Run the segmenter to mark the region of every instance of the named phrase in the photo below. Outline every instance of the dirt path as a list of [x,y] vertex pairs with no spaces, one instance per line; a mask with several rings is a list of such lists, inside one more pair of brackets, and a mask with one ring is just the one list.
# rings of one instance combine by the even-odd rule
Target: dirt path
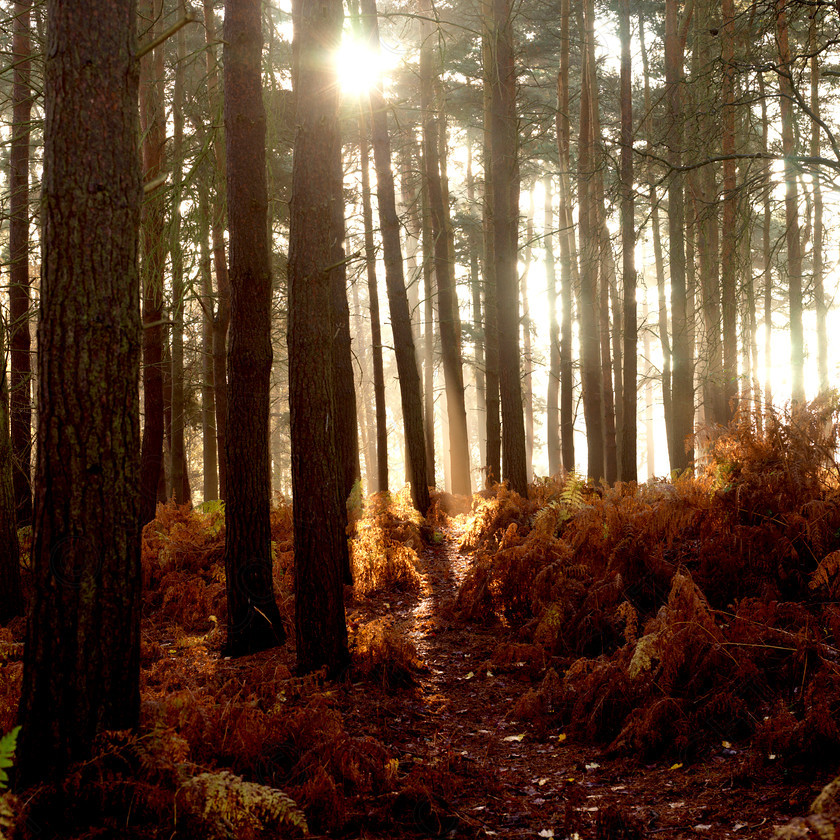
[[426,548],[419,561],[425,588],[419,597],[393,595],[367,603],[362,618],[388,615],[413,643],[427,667],[416,690],[376,694],[360,683],[350,688],[346,721],[349,729],[372,735],[390,746],[400,758],[400,770],[430,765],[455,776],[456,782],[436,789],[441,809],[418,808],[406,830],[426,836],[494,836],[502,838],[591,838],[615,840],[649,837],[755,840],[772,837],[772,826],[784,823],[788,816],[806,811],[813,788],[777,778],[732,783],[738,750],[722,747],[699,763],[676,767],[665,763],[642,766],[627,760],[606,760],[596,749],[571,742],[555,729],[540,733],[513,718],[513,707],[532,682],[526,666],[487,670],[495,648],[510,635],[506,628],[465,626],[451,619],[451,604],[471,560],[457,551],[457,534],[450,530],[441,544]]

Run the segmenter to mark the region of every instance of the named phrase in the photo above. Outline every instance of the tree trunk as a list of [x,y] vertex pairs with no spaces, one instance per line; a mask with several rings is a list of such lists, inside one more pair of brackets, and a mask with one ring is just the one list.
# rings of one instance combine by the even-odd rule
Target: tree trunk
[[376,463],[377,467],[375,492],[383,492],[388,490],[388,463],[387,424],[380,315],[373,230],[370,181],[369,170],[370,166],[365,114],[362,109],[360,116],[361,177],[366,271],[371,327],[371,348],[373,359],[373,382],[376,422]]
[[532,189],[529,193],[529,211],[526,223],[526,240],[523,271],[519,282],[521,298],[522,368],[523,407],[525,428],[526,456],[526,473],[528,482],[533,481],[534,422],[532,336],[532,327],[528,289],[528,280],[532,259],[532,243],[534,235],[534,206]]
[[200,187],[199,209],[200,261],[202,311],[202,434],[203,456],[203,501],[218,499],[218,463],[215,414],[215,393],[213,385],[213,295],[211,265],[211,250],[209,242],[209,206],[207,185],[203,182]]
[[563,468],[567,471],[575,471],[574,439],[574,389],[572,311],[573,294],[572,289],[572,278],[577,264],[574,232],[571,209],[572,200],[571,189],[569,82],[570,26],[570,0],[560,0],[560,58],[557,81],[558,97],[558,109],[556,117],[560,172],[559,188],[560,260],[562,317],[560,331],[559,366],[560,386],[560,425]]
[[434,285],[433,281],[434,265],[431,223],[427,186],[424,180],[421,190],[422,208],[422,220],[421,241],[423,254],[424,306],[423,364],[424,378],[424,432],[427,472],[427,485],[433,488],[436,484],[435,469],[435,404],[434,381],[435,377],[434,298]]
[[484,174],[483,230],[485,262],[484,269],[485,382],[486,392],[486,480],[488,484],[501,481],[501,428],[499,382],[499,347],[496,266],[494,232],[494,192],[491,141],[492,127],[492,96],[489,74],[492,58],[492,42],[490,25],[492,0],[482,0],[482,15],[485,27],[482,33],[482,59],[484,68],[483,101],[484,135],[483,164]]
[[185,443],[184,331],[184,313],[185,299],[183,253],[181,245],[181,206],[183,173],[184,91],[184,81],[186,54],[186,31],[182,27],[177,34],[177,56],[172,114],[174,127],[173,148],[173,181],[171,243],[170,248],[172,267],[172,366],[171,370],[172,388],[171,415],[172,419],[171,458],[172,486],[176,503],[181,505],[190,501],[189,482]]
[[693,379],[693,361],[690,357],[689,348],[684,231],[684,204],[683,179],[680,169],[682,162],[683,119],[681,99],[683,46],[678,29],[678,0],[666,0],[665,69],[665,97],[667,109],[667,131],[666,144],[669,150],[669,162],[672,168],[668,184],[668,212],[673,362],[672,403],[674,440],[671,466],[672,470],[685,470],[693,459],[694,384]]
[[802,260],[799,221],[796,170],[792,157],[796,153],[793,107],[794,92],[786,6],[788,0],[776,0],[776,31],[780,59],[779,78],[782,146],[784,158],[785,188],[785,211],[789,312],[790,324],[792,389],[792,401],[800,403],[804,401],[804,338],[802,316]]
[[[144,419],[141,460],[141,481],[140,526],[154,520],[163,460],[164,426],[163,363],[164,308],[163,296],[166,255],[165,222],[166,195],[164,189],[158,188],[145,197],[142,208],[141,248],[142,252],[143,316],[143,377]],[[140,59],[140,116],[142,143],[143,177],[145,182],[152,182],[163,174],[166,135],[163,93],[163,45]],[[158,34],[162,0],[140,0],[138,8],[142,26],[148,29],[146,37],[152,39]]]
[[33,599],[27,631],[20,712],[23,728],[17,752],[17,783],[21,787],[60,776],[71,761],[88,757],[97,732],[136,727],[139,716],[140,593],[139,438],[139,373],[141,338],[137,253],[141,190],[137,151],[138,62],[135,56],[136,4],[83,0],[70,4],[51,0],[47,7],[50,50],[46,54],[44,174],[42,200],[43,244],[38,349],[39,420],[33,548]]
[[331,353],[333,329],[330,306],[332,233],[330,205],[334,195],[331,156],[339,141],[337,81],[330,56],[339,44],[342,26],[342,5],[336,0],[295,0],[293,6],[294,34],[294,77],[297,133],[294,146],[288,274],[289,291],[288,330],[295,555],[297,660],[300,671],[309,672],[325,666],[331,674],[338,674],[349,662],[342,580],[342,559],[346,535],[341,526],[341,479],[336,457],[334,425],[335,405]]
[[[226,0],[224,32],[225,136],[226,140],[228,215],[230,250],[231,318],[228,354],[228,409],[226,447],[227,480],[225,565],[228,612],[226,655],[244,655],[284,643],[286,635],[274,596],[270,520],[271,483],[269,443],[270,384],[272,357],[271,332],[271,281],[267,226],[267,189],[265,159],[265,124],[260,67],[262,40],[260,0]],[[340,508],[336,513],[335,527],[341,527]]]
[[[13,454],[9,428],[9,397],[6,376],[0,376],[0,594],[0,625],[4,625],[12,618],[24,614],[25,606],[21,588],[20,557],[13,484]],[[5,362],[5,335],[0,334],[0,352]]]
[[[372,141],[377,179],[377,194],[387,290],[399,380],[404,429],[404,438],[411,478],[410,483],[414,506],[424,517],[430,505],[429,488],[426,482],[427,473],[421,386],[405,284],[400,239],[400,224],[396,209],[395,187],[391,159],[390,139],[388,132],[386,103],[380,86],[376,85],[370,89],[370,99],[372,122]],[[362,0],[361,7],[371,47],[378,50],[379,40],[376,0]],[[466,418],[464,413],[464,435],[466,437]],[[463,407],[463,388],[461,394]]]
[[[368,493],[374,493],[387,488],[387,480],[384,488],[378,485],[378,458],[377,453],[379,426],[378,415],[375,408],[371,404],[371,389],[367,378],[369,370],[366,347],[367,341],[363,326],[363,315],[358,292],[358,281],[351,285],[352,292],[355,326],[355,334],[358,340],[359,367],[361,372],[358,385],[363,411],[363,419],[359,424],[362,434],[363,450],[365,454],[365,484]],[[366,255],[366,269],[371,269]]]
[[621,196],[620,216],[622,248],[623,310],[623,428],[619,477],[621,481],[637,481],[637,399],[638,359],[637,344],[638,322],[636,296],[634,197],[632,81],[630,14],[629,0],[621,0],[619,8],[619,24],[621,47],[620,92],[621,136],[620,182]]
[[[348,523],[346,503],[360,474],[355,383],[353,371],[344,241],[346,234],[342,148],[340,136],[336,134],[336,144],[331,155],[333,178],[333,195],[331,204],[332,244],[330,280],[331,286],[331,310],[333,330],[332,347],[333,379],[336,409],[335,418],[336,453],[340,470],[341,523],[345,533]],[[344,584],[352,585],[353,581],[348,542],[344,540],[342,544],[342,565]]]
[[449,451],[452,467],[452,493],[468,496],[471,492],[469,452],[456,294],[447,231],[448,208],[444,200],[439,143],[440,124],[435,112],[434,94],[433,41],[431,17],[433,13],[430,0],[420,0],[421,30],[420,86],[423,117],[423,159],[431,213],[435,260],[435,277],[437,288],[438,315],[449,427]]
[[583,398],[587,434],[588,476],[596,482],[605,477],[601,353],[597,287],[600,234],[598,227],[594,193],[595,141],[593,113],[594,97],[594,69],[591,65],[594,54],[594,0],[585,0],[582,13],[582,80],[581,84],[578,171],[579,230],[581,248],[581,312],[580,316]]
[[485,78],[489,80],[491,91],[491,158],[493,189],[493,224],[496,277],[499,362],[499,386],[502,421],[502,456],[503,478],[515,492],[527,498],[528,483],[520,366],[518,275],[517,271],[518,245],[519,171],[517,141],[518,121],[516,111],[516,80],[510,0],[492,0],[491,9],[490,66],[485,68]]
[[224,130],[222,118],[222,98],[219,90],[217,61],[215,51],[217,40],[215,17],[211,0],[203,0],[206,45],[207,87],[209,109],[213,119],[214,130],[212,143],[215,163],[215,188],[213,194],[213,217],[211,227],[213,258],[217,288],[217,304],[213,327],[213,383],[215,400],[217,451],[219,455],[218,466],[219,498],[223,500],[227,497],[226,437],[228,404],[226,363],[227,359],[227,337],[231,315],[230,289],[224,233],[226,199],[225,194],[226,172]]
[[549,371],[546,418],[546,436],[549,476],[557,476],[561,467],[561,454],[559,414],[560,358],[560,333],[557,315],[557,294],[555,261],[553,243],[555,228],[552,194],[552,178],[547,174],[544,178],[544,206],[543,239],[549,315]]
[[721,56],[723,67],[722,94],[722,142],[721,149],[723,157],[723,200],[722,221],[724,233],[721,251],[721,282],[722,304],[724,416],[727,424],[737,407],[738,387],[737,298],[738,277],[737,254],[738,233],[736,229],[738,197],[736,191],[735,131],[734,46],[736,21],[733,0],[722,0]]
[[10,153],[9,203],[9,276],[10,356],[11,392],[10,397],[12,470],[18,527],[30,525],[32,520],[31,457],[31,391],[29,239],[29,203],[30,125],[32,98],[30,83],[31,54],[30,31],[31,0],[17,0],[14,4],[14,23],[12,49],[14,66],[13,85],[12,135]]
[[[827,316],[827,307],[824,284],[824,255],[823,240],[824,236],[823,203],[820,171],[816,170],[813,177],[814,220],[813,229],[813,247],[812,254],[816,319],[817,359],[820,392],[825,393],[829,387],[828,361]],[[820,128],[821,111],[819,87],[820,77],[820,66],[816,38],[819,10],[815,9],[812,14],[809,32],[810,70],[810,108],[812,112],[810,146],[810,155],[815,158],[820,156]]]

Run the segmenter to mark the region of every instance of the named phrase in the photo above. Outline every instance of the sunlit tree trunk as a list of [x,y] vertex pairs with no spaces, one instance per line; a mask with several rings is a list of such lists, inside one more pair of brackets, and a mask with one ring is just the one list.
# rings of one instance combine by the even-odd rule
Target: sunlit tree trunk
[[532,242],[534,234],[533,188],[530,192],[529,210],[526,226],[526,241],[524,257],[524,267],[520,281],[522,316],[522,349],[523,373],[522,377],[526,451],[526,474],[529,482],[533,480],[534,422],[534,408],[532,378],[533,365],[532,354],[532,340],[530,310],[528,291],[528,280],[532,257]]
[[578,163],[578,193],[581,258],[580,273],[581,277],[580,292],[581,361],[584,411],[587,432],[588,476],[596,482],[605,477],[603,401],[600,326],[598,312],[598,261],[600,239],[594,191],[595,139],[593,114],[594,100],[594,69],[591,65],[594,46],[594,0],[584,0],[582,15],[582,69]]
[[16,780],[20,788],[60,777],[72,761],[89,758],[97,733],[134,728],[139,721],[140,594],[139,439],[140,291],[137,266],[141,192],[138,158],[138,63],[136,53],[137,14],[133,1],[78,0],[72,4],[50,0],[47,7],[49,49],[45,53],[45,132],[41,216],[43,228],[38,351],[38,399],[39,421],[32,560],[33,598],[28,622],[20,712],[23,728],[16,755]]
[[[372,138],[377,180],[377,194],[386,284],[399,380],[404,432],[404,441],[409,468],[412,499],[417,510],[425,516],[430,504],[424,436],[422,393],[411,319],[406,290],[400,238],[400,223],[396,210],[395,186],[388,129],[386,105],[381,86],[377,84],[370,91]],[[361,0],[363,19],[371,49],[379,50],[379,35],[375,0]],[[466,418],[461,387],[461,409],[463,413],[463,443],[466,447]],[[469,492],[469,456],[466,452],[467,489],[458,488],[456,492]],[[441,266],[436,258],[436,269]]]
[[499,346],[496,265],[494,231],[494,192],[491,142],[492,126],[492,87],[488,74],[492,59],[491,0],[482,0],[483,118],[484,137],[483,156],[484,181],[483,224],[484,254],[484,303],[486,412],[486,477],[488,482],[501,482],[501,425],[499,383]]
[[376,422],[376,482],[373,492],[388,491],[388,460],[387,427],[380,313],[373,230],[373,223],[371,201],[369,148],[366,127],[366,117],[362,110],[360,122],[361,178],[364,231],[366,275],[371,326],[371,347],[373,370],[373,384]]
[[[829,389],[827,322],[827,308],[824,283],[824,249],[823,244],[824,232],[822,187],[820,173],[817,169],[813,175],[813,199],[814,203],[813,248],[812,254],[816,319],[817,359],[820,392],[824,393]],[[812,14],[809,32],[810,70],[810,108],[812,112],[810,144],[810,155],[816,158],[821,154],[820,131],[821,108],[819,87],[820,79],[820,61],[817,49],[817,29],[820,12],[816,7]]]
[[349,661],[343,594],[342,556],[346,535],[341,525],[341,481],[336,462],[334,424],[328,421],[336,412],[332,375],[332,332],[329,269],[332,251],[332,229],[330,204],[334,197],[332,155],[339,138],[337,78],[330,56],[339,44],[343,20],[342,5],[336,0],[295,0],[293,7],[294,35],[294,77],[297,132],[294,151],[288,272],[289,282],[289,317],[288,328],[295,556],[297,657],[299,668],[305,672],[324,667],[337,674]]
[[212,0],[203,0],[206,47],[207,87],[208,104],[213,126],[212,148],[215,165],[215,174],[213,194],[211,231],[217,294],[217,305],[213,325],[213,381],[216,418],[216,430],[218,461],[218,497],[224,500],[227,494],[226,443],[227,408],[227,335],[230,322],[230,288],[224,235],[225,215],[225,189],[226,171],[224,131],[222,116],[222,102],[219,86],[216,53],[217,35]]
[[171,475],[175,501],[179,504],[185,504],[190,496],[185,444],[184,341],[184,312],[185,300],[183,251],[181,245],[181,206],[183,173],[184,95],[184,81],[186,54],[186,32],[182,27],[177,34],[177,56],[172,114],[174,127],[173,146],[173,183],[171,240],[173,325],[172,330],[172,407]]
[[201,363],[202,375],[201,390],[202,410],[203,485],[203,496],[205,501],[218,499],[218,470],[215,419],[215,394],[213,386],[213,291],[212,285],[208,185],[203,179],[199,186],[199,203],[198,216],[199,238],[199,266],[201,281],[202,327]]
[[557,315],[557,290],[555,260],[553,243],[555,224],[552,193],[552,177],[546,174],[543,181],[544,190],[543,243],[545,255],[545,264],[549,319],[549,363],[546,420],[546,439],[549,476],[554,476],[560,471],[561,461],[559,396],[560,376],[560,333]]
[[623,481],[637,481],[637,336],[638,328],[636,294],[634,195],[632,78],[631,51],[630,8],[629,0],[621,0],[619,8],[619,29],[621,45],[620,93],[621,135],[620,183],[621,191],[620,219],[621,227],[623,299],[623,420],[621,454],[618,477]]
[[[141,238],[143,297],[143,377],[144,419],[141,462],[141,525],[154,520],[163,461],[164,427],[163,360],[164,311],[163,292],[166,255],[165,218],[166,192],[159,186],[145,197],[142,208],[142,234]],[[140,59],[140,114],[144,181],[153,182],[163,175],[166,135],[163,90],[163,45]],[[147,30],[145,37],[151,40],[158,32],[163,0],[141,0],[138,8],[142,30]]]
[[560,432],[562,463],[564,469],[572,472],[575,468],[574,433],[574,378],[572,340],[573,277],[577,268],[576,242],[571,210],[572,204],[571,188],[569,71],[570,45],[570,0],[560,0],[560,56],[557,81],[558,107],[555,121],[558,145],[560,172],[558,194],[558,207],[561,287],[561,316],[559,358],[560,396]]
[[439,143],[440,122],[435,111],[434,91],[435,77],[433,50],[435,42],[432,20],[433,12],[430,0],[420,0],[421,26],[420,85],[423,117],[423,157],[431,214],[438,310],[438,317],[449,429],[448,441],[452,470],[452,493],[471,494],[470,467],[463,376],[458,325],[457,306],[447,229],[448,208],[444,201]]
[[31,455],[31,411],[29,205],[30,127],[32,96],[30,81],[31,60],[30,25],[31,0],[16,0],[12,8],[14,13],[12,48],[13,65],[12,114],[12,133],[10,147],[9,209],[9,278],[11,455],[13,459],[12,473],[18,527],[30,525],[32,521]]
[[795,402],[804,402],[804,338],[802,316],[802,263],[796,171],[792,157],[796,152],[793,106],[794,97],[791,56],[788,33],[787,0],[776,0],[776,34],[780,58],[779,77],[782,147],[784,156],[785,190],[785,211],[789,313],[790,323],[792,398]]

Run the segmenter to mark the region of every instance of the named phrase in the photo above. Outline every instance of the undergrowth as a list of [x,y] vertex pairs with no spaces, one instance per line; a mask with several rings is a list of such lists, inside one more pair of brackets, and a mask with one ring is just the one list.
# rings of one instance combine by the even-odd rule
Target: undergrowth
[[665,753],[685,757],[723,739],[750,738],[758,748],[751,761],[812,761],[840,756],[840,515],[838,472],[833,456],[838,442],[836,407],[823,400],[788,415],[768,417],[761,432],[744,416],[714,442],[707,468],[697,477],[610,487],[585,485],[576,476],[539,483],[528,502],[504,489],[474,502],[475,517],[461,544],[474,555],[473,566],[458,594],[458,609],[468,621],[498,620],[546,654],[546,666],[533,675],[542,682],[525,692],[514,713],[542,728],[554,726],[606,745],[611,752],[648,758]]

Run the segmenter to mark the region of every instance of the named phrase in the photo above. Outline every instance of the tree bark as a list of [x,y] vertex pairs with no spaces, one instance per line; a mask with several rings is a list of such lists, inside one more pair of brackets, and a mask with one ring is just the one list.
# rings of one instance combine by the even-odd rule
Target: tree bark
[[[226,654],[244,655],[284,643],[286,635],[274,596],[270,520],[271,481],[269,443],[270,381],[272,360],[271,329],[271,280],[267,226],[267,186],[265,160],[265,115],[263,107],[261,71],[262,32],[260,0],[226,0],[224,34],[225,131],[227,168],[228,223],[230,238],[231,321],[228,354],[228,408],[226,446],[227,479],[225,564],[228,611]],[[338,509],[335,527],[341,527],[342,518]]]
[[[141,484],[140,521],[141,527],[155,518],[161,472],[163,467],[164,419],[163,369],[164,273],[166,258],[165,215],[166,203],[165,191],[158,187],[143,201],[141,229],[143,303],[143,378],[144,418],[141,460]],[[163,92],[163,45],[140,59],[140,119],[142,138],[143,179],[147,182],[153,181],[163,174],[166,134]],[[149,29],[145,37],[152,39],[158,34],[163,0],[140,0],[138,9],[142,27]]]
[[557,314],[557,290],[555,260],[553,244],[555,228],[552,193],[552,178],[547,174],[544,178],[544,207],[543,236],[549,317],[549,374],[547,396],[546,423],[546,436],[549,476],[557,476],[561,467],[561,448],[559,398],[560,374],[560,332]]
[[186,54],[186,32],[182,27],[177,34],[177,56],[172,113],[174,130],[172,151],[173,157],[173,183],[171,241],[170,247],[172,271],[172,365],[171,369],[172,391],[171,415],[172,419],[171,460],[171,472],[174,497],[177,504],[182,505],[190,500],[189,481],[185,443],[184,327],[184,313],[185,299],[183,251],[181,245],[181,209],[183,173],[184,113],[184,81]]
[[341,478],[336,460],[334,391],[331,353],[333,329],[330,304],[332,236],[330,205],[334,194],[331,157],[339,139],[337,80],[330,57],[340,41],[343,15],[340,0],[295,0],[293,7],[294,35],[293,76],[296,104],[296,134],[293,166],[288,274],[289,290],[288,331],[295,556],[297,660],[300,671],[307,672],[324,667],[332,674],[338,674],[349,662],[342,580],[342,559],[346,535],[341,526]]
[[9,257],[10,373],[11,455],[13,459],[12,475],[18,528],[32,523],[31,454],[31,373],[29,243],[29,197],[30,125],[32,101],[30,82],[31,59],[30,24],[31,0],[16,0],[13,7],[14,14],[12,54],[14,64],[13,79],[12,131],[10,155],[9,204]]
[[420,84],[423,119],[423,159],[431,213],[438,309],[438,316],[449,428],[449,450],[452,472],[452,490],[454,494],[467,495],[471,494],[470,464],[457,305],[447,228],[448,210],[444,197],[439,142],[440,125],[435,106],[434,97],[435,72],[433,66],[432,6],[430,0],[420,0],[421,28]]
[[518,122],[516,111],[516,74],[514,58],[511,0],[491,0],[489,67],[485,67],[485,78],[489,80],[491,92],[491,157],[493,192],[493,230],[496,276],[500,405],[502,420],[502,475],[512,490],[527,498],[528,482],[520,365],[519,321],[518,244],[519,172],[517,140]]
[[203,493],[204,501],[218,499],[218,462],[216,432],[216,410],[215,401],[213,355],[213,289],[212,285],[208,188],[205,182],[200,185],[199,202],[199,234],[202,313],[202,434],[203,456]]
[[45,61],[45,136],[42,205],[42,270],[38,346],[39,417],[33,550],[33,599],[27,631],[20,712],[23,728],[17,752],[17,783],[21,787],[60,776],[71,761],[88,757],[97,732],[136,727],[139,716],[140,590],[139,443],[139,373],[141,338],[137,257],[141,188],[137,151],[138,62],[135,57],[136,4],[83,0],[70,4],[51,0],[47,6],[49,47]]
[[[395,187],[387,122],[387,107],[381,87],[377,84],[370,89],[372,140],[377,180],[377,194],[386,283],[399,379],[405,441],[413,504],[424,517],[430,505],[429,489],[425,479],[427,474],[422,395],[411,318],[406,290],[400,239],[400,225],[396,210]],[[372,49],[379,49],[379,33],[375,0],[361,0],[363,23]]]
[[374,242],[369,168],[370,166],[365,110],[361,108],[360,119],[361,180],[362,192],[366,271],[371,327],[371,348],[373,360],[373,379],[376,425],[376,483],[375,492],[388,491],[388,465],[387,424],[379,299]]
[[621,141],[620,175],[621,203],[620,214],[622,251],[623,307],[623,428],[619,477],[621,481],[637,481],[637,403],[638,357],[637,346],[638,322],[636,294],[634,195],[632,79],[630,13],[630,0],[621,0],[619,8],[619,27],[621,47],[620,89]]
[[227,498],[226,438],[228,405],[226,364],[227,358],[227,337],[231,316],[230,287],[224,235],[226,197],[225,192],[226,171],[224,129],[222,115],[222,100],[219,88],[216,53],[217,35],[212,0],[203,0],[206,45],[207,89],[209,109],[212,116],[214,129],[212,143],[215,165],[215,188],[213,192],[213,210],[211,228],[213,248],[213,262],[216,276],[217,304],[213,325],[213,381],[216,415],[216,432],[218,459],[218,497],[223,500]]

